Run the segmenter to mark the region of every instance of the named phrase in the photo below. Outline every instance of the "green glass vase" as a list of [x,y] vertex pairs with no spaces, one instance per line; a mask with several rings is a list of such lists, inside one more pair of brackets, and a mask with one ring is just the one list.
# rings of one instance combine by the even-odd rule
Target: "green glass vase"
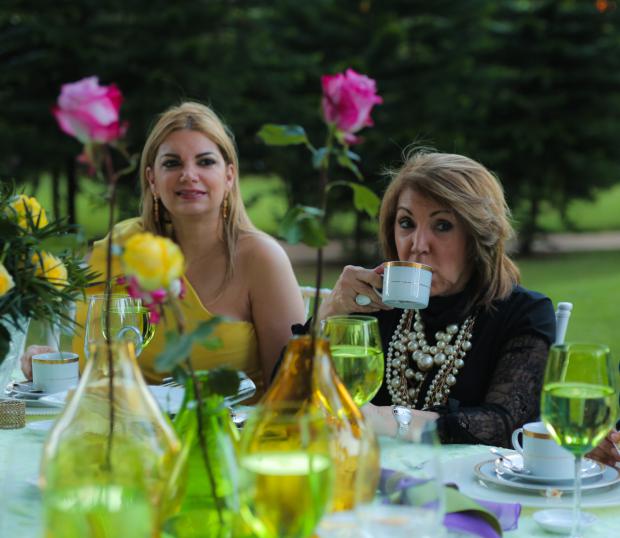
[[[133,538],[150,538],[159,536],[161,524],[178,506],[182,485],[174,481],[181,445],[169,420],[163,414],[148,388],[136,363],[133,344],[126,342],[101,342],[92,346],[90,356],[77,388],[50,433],[44,445],[40,476],[43,493],[46,538],[113,538],[126,535],[129,528]],[[110,377],[109,359],[114,367]]]
[[178,514],[169,519],[164,526],[166,533],[177,538],[196,538],[201,537],[226,538],[232,535],[234,520],[239,512],[237,458],[237,443],[239,435],[222,396],[216,395],[205,396],[207,392],[205,385],[209,372],[196,372],[202,398],[201,413],[201,422],[198,416],[198,409],[193,382],[191,378],[186,381],[184,400],[181,408],[174,421],[174,425],[182,442],[181,460],[183,461],[186,478],[180,481],[186,484],[185,491]]

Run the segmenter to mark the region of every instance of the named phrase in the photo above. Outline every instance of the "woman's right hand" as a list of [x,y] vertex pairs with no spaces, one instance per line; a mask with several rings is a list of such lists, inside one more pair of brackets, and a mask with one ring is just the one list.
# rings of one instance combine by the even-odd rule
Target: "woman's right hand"
[[35,345],[31,345],[26,349],[24,353],[20,358],[21,369],[24,374],[28,380],[32,380],[32,357],[38,354],[47,353],[56,351],[55,349],[49,346]]
[[[374,290],[382,288],[382,281],[383,265],[378,266],[374,269],[368,269],[361,267],[348,265],[344,268],[331,293],[323,300],[319,309],[319,321],[333,315],[340,315],[352,313],[370,313],[379,310],[390,310],[390,307],[382,303],[380,295]],[[356,303],[356,297],[361,294],[366,296],[372,301],[364,307]]]

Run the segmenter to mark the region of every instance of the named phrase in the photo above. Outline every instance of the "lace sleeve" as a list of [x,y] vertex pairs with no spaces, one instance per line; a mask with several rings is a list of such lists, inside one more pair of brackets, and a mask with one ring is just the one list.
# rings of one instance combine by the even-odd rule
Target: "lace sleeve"
[[438,422],[439,435],[443,443],[485,444],[498,446],[511,447],[511,435],[514,430],[529,421],[537,420],[540,412],[540,395],[549,346],[546,340],[536,335],[529,334],[513,338],[505,345],[502,351],[483,403],[474,407],[459,407],[457,400],[449,400],[448,406],[436,410],[441,416]]

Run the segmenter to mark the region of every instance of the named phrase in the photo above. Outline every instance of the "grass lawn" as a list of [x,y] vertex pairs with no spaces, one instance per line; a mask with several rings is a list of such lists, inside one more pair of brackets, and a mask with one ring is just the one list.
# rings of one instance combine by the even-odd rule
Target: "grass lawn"
[[[549,296],[555,304],[562,301],[572,302],[574,306],[567,332],[567,340],[591,341],[609,344],[615,358],[620,360],[620,336],[618,311],[620,283],[620,252],[612,251],[586,252],[566,254],[557,254],[517,260],[522,273],[522,282],[525,287],[541,292]],[[314,285],[314,267],[305,265],[294,267],[301,285]],[[324,272],[324,286],[332,288],[340,272],[341,266],[327,266]]]

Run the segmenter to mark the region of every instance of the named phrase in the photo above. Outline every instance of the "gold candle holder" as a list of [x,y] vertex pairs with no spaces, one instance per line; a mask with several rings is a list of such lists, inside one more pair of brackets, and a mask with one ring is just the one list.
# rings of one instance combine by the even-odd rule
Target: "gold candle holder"
[[24,401],[10,400],[2,400],[0,403],[0,429],[17,429],[25,427],[26,405]]

